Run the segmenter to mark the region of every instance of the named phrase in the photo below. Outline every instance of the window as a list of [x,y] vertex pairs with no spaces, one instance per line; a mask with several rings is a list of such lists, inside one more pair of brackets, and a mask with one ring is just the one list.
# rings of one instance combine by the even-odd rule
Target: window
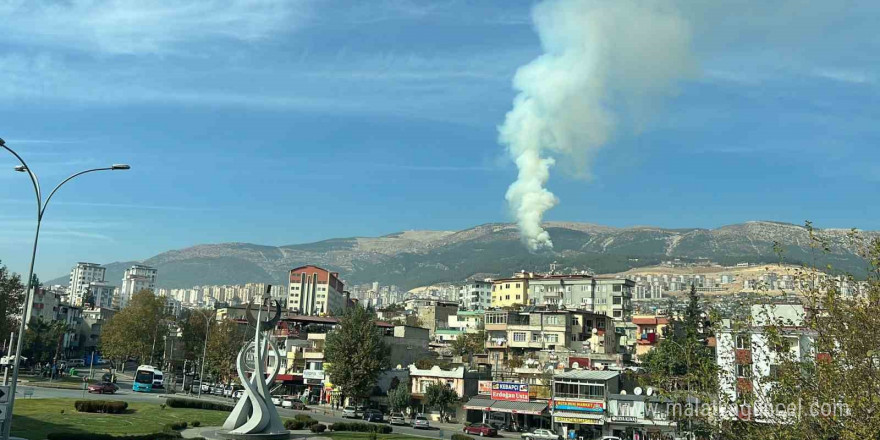
[[546,324],[551,325],[559,325],[560,321],[559,316],[557,315],[550,315],[546,317]]
[[525,342],[526,340],[526,333],[524,332],[514,332],[513,335],[513,341],[516,342]]
[[748,335],[737,335],[736,340],[736,348],[739,349],[750,349],[750,336]]
[[546,334],[545,337],[546,342],[551,343],[558,343],[558,335],[556,334]]
[[741,378],[747,378],[751,377],[751,366],[749,365],[745,365],[737,364],[736,367],[736,377]]
[[510,288],[510,284],[508,283],[506,284],[505,285],[505,289],[509,289]]
[[510,300],[510,295],[506,295],[505,298],[506,300]]
[[520,288],[520,283],[516,283],[515,286],[516,288]]
[[622,316],[622,311],[620,310],[614,310],[613,312],[613,316],[616,318],[621,318]]
[[576,325],[580,325],[580,317],[578,316],[573,316],[572,319],[572,324],[578,326]]
[[618,284],[614,284],[616,285],[613,285],[613,292],[621,292],[622,288],[622,286]]
[[779,365],[775,364],[771,364],[769,367],[769,373],[768,375],[769,379],[774,381],[778,380],[779,372]]
[[520,300],[521,299],[521,295],[516,295],[516,300]]

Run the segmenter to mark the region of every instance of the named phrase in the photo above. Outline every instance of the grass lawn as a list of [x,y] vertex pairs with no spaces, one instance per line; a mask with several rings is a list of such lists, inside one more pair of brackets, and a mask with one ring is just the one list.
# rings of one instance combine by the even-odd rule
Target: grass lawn
[[[329,432],[329,431],[322,434],[314,434],[314,436],[319,436],[332,438],[334,440],[370,440],[370,433],[354,432]],[[376,440],[424,440],[424,437],[419,437],[393,433],[391,434],[377,434]],[[430,434],[426,434],[426,436],[430,436]]]
[[[202,426],[220,426],[228,415],[227,411],[222,411],[182,408],[162,408],[157,403],[130,402],[127,414],[105,414],[79,413],[74,408],[75,399],[17,399],[15,407],[12,434],[32,440],[44,440],[49,432],[87,432],[119,435],[126,434],[141,434],[161,431],[166,424],[177,421],[200,421]],[[111,395],[105,400],[114,400]]]

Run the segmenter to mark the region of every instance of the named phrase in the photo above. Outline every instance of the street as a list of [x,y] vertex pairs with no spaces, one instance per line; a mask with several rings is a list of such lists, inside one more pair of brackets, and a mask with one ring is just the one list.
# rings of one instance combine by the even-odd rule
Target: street
[[[85,393],[81,390],[58,389],[29,386],[25,383],[19,386],[18,399],[51,399],[55,398],[92,399],[104,399],[121,400],[131,402],[144,402],[163,403],[166,397],[172,396],[159,393],[140,393],[131,391],[131,382],[118,381],[119,390],[114,394],[93,394]],[[417,429],[407,426],[393,426],[394,433],[421,437],[450,439],[453,434],[461,433],[463,425],[457,424],[440,423],[431,421],[431,429],[425,430]],[[345,419],[341,417],[341,411],[334,411],[329,408],[318,406],[305,411],[297,411],[275,407],[283,418],[291,418],[297,414],[307,414],[322,423],[347,422],[358,421],[351,419]],[[203,395],[203,399],[232,404],[232,400],[215,396]],[[519,433],[501,433],[498,438],[519,438]],[[181,393],[175,397],[188,398],[196,398]],[[33,390],[33,395],[26,398],[23,393],[29,393]]]

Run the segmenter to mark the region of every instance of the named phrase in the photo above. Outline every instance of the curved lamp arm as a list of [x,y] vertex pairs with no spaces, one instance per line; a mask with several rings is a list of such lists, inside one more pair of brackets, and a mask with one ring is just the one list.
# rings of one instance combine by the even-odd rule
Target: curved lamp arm
[[16,167],[16,171],[27,171],[28,175],[29,175],[35,190],[37,205],[37,213],[38,219],[41,218],[43,209],[41,192],[38,178],[31,170],[21,156],[13,150],[7,146],[4,140],[0,137],[0,147],[2,147],[8,151],[18,159],[21,165]]
[[[96,168],[78,172],[68,177],[59,183],[51,192],[42,205],[39,214],[41,219],[47,207],[49,202],[54,195],[64,184],[81,175],[98,171],[121,170],[126,170],[131,168],[127,165],[113,165],[109,167]],[[29,168],[28,171],[30,173]]]

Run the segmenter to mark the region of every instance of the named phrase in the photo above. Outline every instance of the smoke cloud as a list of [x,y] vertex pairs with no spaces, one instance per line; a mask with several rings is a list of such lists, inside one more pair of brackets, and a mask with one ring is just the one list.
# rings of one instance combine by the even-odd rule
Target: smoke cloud
[[518,93],[499,131],[499,138],[518,167],[518,178],[508,189],[506,196],[525,244],[532,251],[553,246],[550,236],[541,224],[545,212],[557,204],[559,200],[545,187],[556,160],[547,153],[562,155],[577,177],[590,178],[589,166],[594,153],[608,142],[617,127],[623,125],[640,126],[659,99],[674,92],[674,82],[692,71],[690,51],[690,32],[687,24],[677,13],[672,3],[660,1],[618,0],[547,0],[537,5],[531,13],[544,53],[517,71],[512,84]]

